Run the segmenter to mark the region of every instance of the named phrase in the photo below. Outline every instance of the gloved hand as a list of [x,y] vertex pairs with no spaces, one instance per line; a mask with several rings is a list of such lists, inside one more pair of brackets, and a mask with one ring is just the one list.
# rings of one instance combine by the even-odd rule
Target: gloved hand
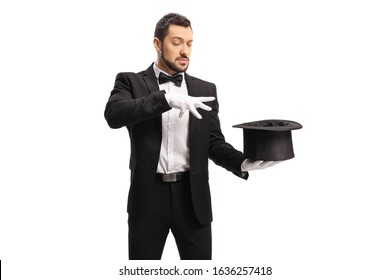
[[215,97],[194,97],[185,95],[177,94],[165,94],[168,103],[172,108],[179,109],[180,111],[179,117],[181,118],[186,111],[187,110],[189,110],[196,118],[201,119],[202,119],[202,117],[195,108],[199,108],[207,111],[211,111],[213,109],[212,108],[204,104],[203,103],[203,102],[207,102],[215,100]]
[[275,165],[283,161],[263,161],[261,160],[253,161],[249,159],[245,159],[242,163],[241,166],[241,170],[242,172],[246,172],[256,170],[261,170]]

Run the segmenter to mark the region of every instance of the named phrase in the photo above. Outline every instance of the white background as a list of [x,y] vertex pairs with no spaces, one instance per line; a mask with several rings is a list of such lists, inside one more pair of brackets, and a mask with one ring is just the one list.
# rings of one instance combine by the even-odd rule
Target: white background
[[[151,267],[178,265],[182,267],[245,266],[272,266],[274,273],[267,279],[390,279],[389,178],[389,121],[388,104],[390,65],[389,9],[385,1],[302,1],[118,1],[2,1],[0,5],[0,94],[1,145],[0,150],[0,255],[3,279],[128,279],[117,274],[123,265]],[[180,262],[173,238],[169,236],[162,262],[127,262],[127,220],[126,207],[129,182],[129,142],[126,129],[110,130],[102,115],[117,72],[145,70],[156,58],[152,42],[155,24],[166,12],[180,12],[191,20],[194,32],[193,55],[188,73],[217,84],[222,126],[227,141],[242,150],[242,131],[231,127],[239,123],[270,118],[281,118],[300,122],[304,128],[293,132],[295,158],[267,170],[251,173],[247,182],[210,163],[210,178],[214,211],[213,234],[213,262]]]

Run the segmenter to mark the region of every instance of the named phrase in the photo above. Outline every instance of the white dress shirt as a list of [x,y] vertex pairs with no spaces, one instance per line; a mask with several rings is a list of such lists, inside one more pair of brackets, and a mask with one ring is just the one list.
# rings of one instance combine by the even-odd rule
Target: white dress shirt
[[[180,119],[179,116],[180,111],[174,108],[162,114],[162,138],[159,162],[158,163],[157,172],[167,174],[177,172],[189,171],[189,136],[188,138],[189,130],[189,113],[188,109]],[[168,82],[163,84],[159,84],[159,90],[165,90],[166,94],[179,94],[188,95],[187,85],[183,76],[183,81],[180,88],[176,86],[173,82]],[[153,67],[157,79],[161,71],[168,75],[169,74],[161,70],[154,64]]]

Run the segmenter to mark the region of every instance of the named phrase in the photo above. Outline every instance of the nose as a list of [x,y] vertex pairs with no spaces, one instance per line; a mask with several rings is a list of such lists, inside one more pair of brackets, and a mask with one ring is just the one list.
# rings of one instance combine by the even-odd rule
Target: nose
[[183,44],[181,49],[180,51],[180,55],[184,56],[182,55],[184,55],[188,57],[189,57],[190,53],[191,53],[190,48],[190,47],[185,44]]

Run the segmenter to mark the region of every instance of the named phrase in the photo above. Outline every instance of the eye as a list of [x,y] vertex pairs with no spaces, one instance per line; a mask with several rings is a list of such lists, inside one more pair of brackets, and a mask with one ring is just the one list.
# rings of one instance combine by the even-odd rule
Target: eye
[[179,40],[172,40],[172,44],[175,46],[179,46],[181,43],[181,41]]

